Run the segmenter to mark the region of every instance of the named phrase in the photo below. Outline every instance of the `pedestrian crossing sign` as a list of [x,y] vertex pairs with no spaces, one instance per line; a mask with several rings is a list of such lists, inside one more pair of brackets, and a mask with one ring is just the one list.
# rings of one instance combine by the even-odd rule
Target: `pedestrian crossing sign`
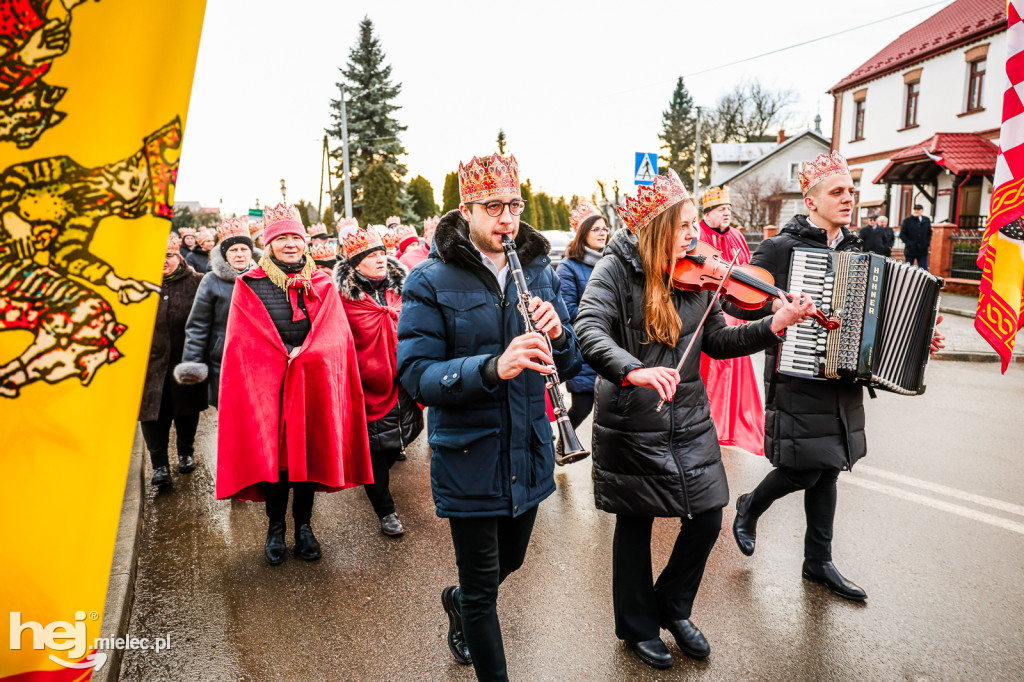
[[654,178],[658,171],[658,158],[656,153],[649,153],[637,152],[635,155],[635,176],[634,181],[636,185],[649,185],[653,184]]

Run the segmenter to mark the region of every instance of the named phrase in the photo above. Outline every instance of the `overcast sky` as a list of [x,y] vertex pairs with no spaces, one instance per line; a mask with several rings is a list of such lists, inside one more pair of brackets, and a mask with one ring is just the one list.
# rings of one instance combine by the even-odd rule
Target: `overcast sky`
[[[769,87],[793,89],[800,100],[791,110],[790,132],[807,129],[820,108],[823,133],[830,135],[832,99],[825,91],[899,35],[950,3],[925,0],[861,0],[857,4],[809,3],[796,0],[712,2],[526,2],[521,3],[291,0],[208,0],[177,185],[176,201],[194,200],[240,214],[255,203],[280,202],[280,179],[286,179],[288,200],[318,202],[322,133],[330,123],[329,100],[337,97],[338,73],[358,39],[358,22],[369,15],[393,70],[393,80],[402,84],[397,117],[408,129],[402,137],[410,178],[422,173],[432,184],[439,204],[444,176],[473,155],[495,151],[497,130],[503,127],[524,179],[551,194],[590,196],[600,178],[632,192],[634,151],[658,152],[661,118],[678,76],[682,75],[697,105],[711,106],[744,77],[756,78]],[[717,66],[917,9],[924,8],[859,30],[731,67],[691,75]]]

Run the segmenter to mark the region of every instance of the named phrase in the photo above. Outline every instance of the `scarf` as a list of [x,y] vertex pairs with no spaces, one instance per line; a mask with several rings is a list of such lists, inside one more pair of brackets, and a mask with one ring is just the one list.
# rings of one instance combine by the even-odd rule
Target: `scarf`
[[583,264],[592,267],[596,266],[596,265],[602,256],[602,251],[597,251],[589,247],[584,245],[584,252],[582,260]]
[[308,295],[318,296],[313,288],[311,279],[315,270],[312,258],[303,255],[303,260],[298,263],[292,264],[285,263],[269,255],[271,249],[267,249],[261,258],[259,264],[273,284],[280,288],[288,296],[293,312],[292,322],[299,322],[307,316],[298,305],[298,298],[300,291]]

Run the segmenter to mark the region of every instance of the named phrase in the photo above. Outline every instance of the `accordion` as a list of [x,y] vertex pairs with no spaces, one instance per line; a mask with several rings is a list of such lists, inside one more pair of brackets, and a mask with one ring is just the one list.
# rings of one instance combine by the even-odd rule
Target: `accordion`
[[813,379],[847,379],[871,387],[906,395],[915,395],[925,392],[924,375],[935,326],[943,280],[920,268],[876,254],[832,251],[827,249],[795,248],[791,256],[789,290],[808,293],[825,313],[840,319],[840,326],[832,331],[826,331],[809,320],[790,327],[779,350],[777,369],[779,373]]

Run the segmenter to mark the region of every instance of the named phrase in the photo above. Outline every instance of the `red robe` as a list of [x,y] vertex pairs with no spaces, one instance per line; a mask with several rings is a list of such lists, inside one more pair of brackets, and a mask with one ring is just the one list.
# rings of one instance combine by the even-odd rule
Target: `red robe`
[[228,318],[220,388],[216,497],[264,501],[263,482],[278,482],[280,469],[287,469],[290,482],[313,481],[318,491],[330,492],[373,482],[362,390],[351,330],[331,277],[314,270],[312,292],[302,293],[312,323],[310,331],[297,356],[291,358],[263,303],[248,284],[248,280],[267,276],[259,266],[237,278]]
[[[715,360],[702,353],[701,358],[701,374],[704,380],[720,444],[738,447],[764,457],[764,409],[758,387],[758,379],[751,360],[749,356],[723,360]],[[723,234],[709,227],[701,220],[700,227],[700,239],[721,251],[724,258],[728,261],[738,252],[737,265],[750,263],[751,255],[743,234],[733,227]],[[726,322],[731,325],[743,324],[743,322],[725,313]]]
[[367,421],[374,422],[386,416],[394,406],[402,389],[397,380],[397,322],[402,303],[401,297],[390,289],[385,289],[386,306],[382,306],[365,294],[361,300],[352,300],[346,297],[341,299],[353,333],[364,394]]

